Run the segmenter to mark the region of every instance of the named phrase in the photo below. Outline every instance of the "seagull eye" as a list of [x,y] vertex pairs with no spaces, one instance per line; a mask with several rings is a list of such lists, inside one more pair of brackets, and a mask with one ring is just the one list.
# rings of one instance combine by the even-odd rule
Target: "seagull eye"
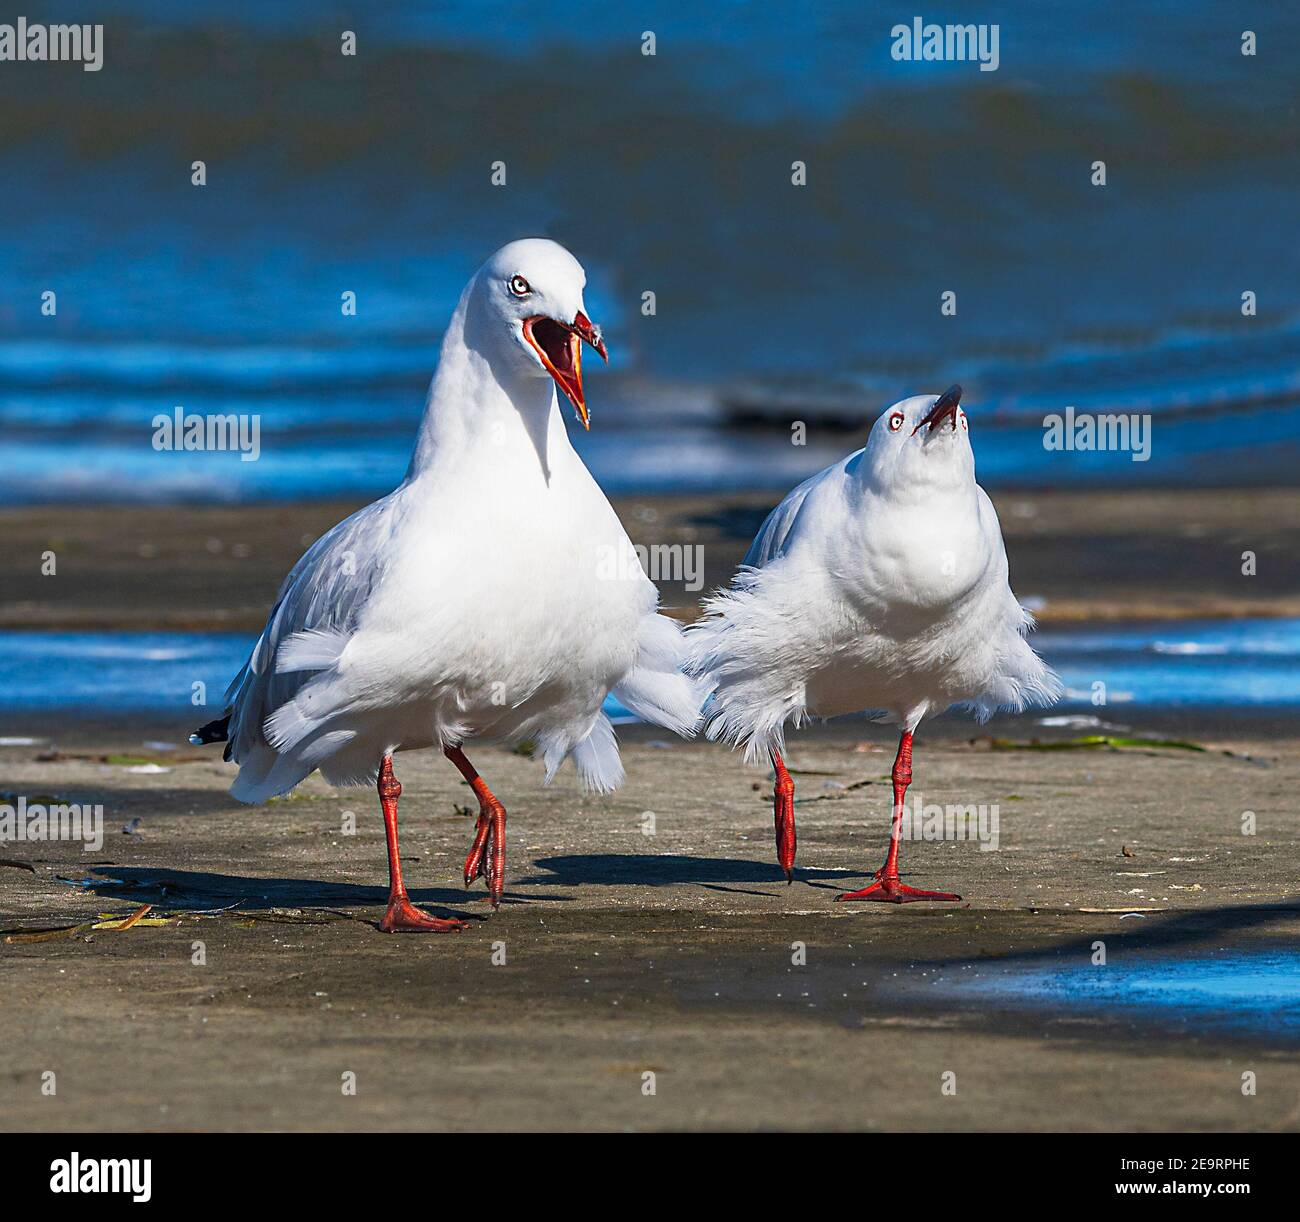
[[968,430],[969,426],[965,412],[959,410],[958,417],[963,430]]
[[891,415],[888,424],[890,431],[895,432],[901,428],[904,422],[904,415],[900,412],[896,412]]
[[515,275],[510,279],[509,284],[510,291],[517,297],[523,297],[529,294],[531,290],[530,286],[527,280],[520,275]]

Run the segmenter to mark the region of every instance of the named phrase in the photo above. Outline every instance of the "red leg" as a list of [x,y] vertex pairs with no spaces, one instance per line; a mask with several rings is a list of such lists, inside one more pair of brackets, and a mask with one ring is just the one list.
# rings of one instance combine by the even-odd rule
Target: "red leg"
[[776,748],[772,748],[771,753],[775,774],[774,799],[774,817],[776,845],[778,861],[785,874],[788,884],[792,880],[797,841],[794,811],[794,782],[784,764],[781,754]]
[[459,747],[445,747],[444,754],[454,763],[471,787],[480,804],[480,809],[474,842],[464,864],[464,882],[468,888],[478,876],[483,876],[486,881],[491,902],[494,908],[499,906],[504,886],[506,809],[495,796]]
[[390,875],[390,895],[386,913],[380,924],[380,929],[386,932],[409,931],[446,931],[467,928],[467,922],[433,917],[412,905],[407,894],[402,877],[398,845],[397,810],[401,787],[393,772],[391,755],[385,755],[381,763],[377,786],[385,823]]
[[901,903],[923,900],[938,901],[960,901],[961,897],[957,894],[916,889],[901,883],[897,864],[905,795],[911,779],[912,732],[903,731],[892,773],[894,800],[890,843],[885,864],[875,875],[877,881],[862,890],[838,895],[837,900],[862,900]]

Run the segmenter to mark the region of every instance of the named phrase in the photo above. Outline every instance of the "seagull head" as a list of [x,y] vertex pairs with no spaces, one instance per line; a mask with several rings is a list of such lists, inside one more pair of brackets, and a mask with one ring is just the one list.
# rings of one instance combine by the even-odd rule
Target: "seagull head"
[[590,428],[581,373],[581,344],[589,344],[607,362],[607,351],[599,329],[589,320],[582,297],[586,279],[582,266],[562,245],[546,239],[525,239],[506,244],[491,257],[478,274],[476,285],[488,314],[525,375],[551,378],[572,404],[584,428]]
[[969,441],[969,424],[964,410],[960,406],[961,386],[953,385],[941,395],[916,396],[895,403],[878,417],[872,428],[864,454],[865,463],[874,483],[883,488],[902,490],[910,487],[925,488],[957,485],[974,480],[974,460]]

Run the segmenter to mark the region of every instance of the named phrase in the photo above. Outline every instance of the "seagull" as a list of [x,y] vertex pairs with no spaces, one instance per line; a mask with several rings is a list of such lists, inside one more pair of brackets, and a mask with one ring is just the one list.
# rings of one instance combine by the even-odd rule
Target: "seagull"
[[580,366],[583,343],[607,360],[606,346],[584,305],[585,272],[569,251],[547,239],[526,239],[505,245],[469,280],[447,330],[408,470],[398,488],[339,523],[311,546],[289,574],[250,657],[226,693],[225,715],[194,732],[192,742],[226,741],[225,759],[241,766],[230,793],[241,802],[256,803],[287,792],[316,768],[331,785],[376,784],[386,832],[391,887],[383,931],[438,931],[462,928],[465,922],[433,917],[412,905],[403,882],[397,835],[398,783],[391,758],[397,750],[436,747],[457,767],[480,803],[476,832],[463,872],[466,887],[482,875],[495,909],[504,887],[506,810],[465,754],[470,744],[535,742],[549,781],[568,757],[586,790],[608,793],[624,779],[617,741],[601,705],[611,692],[631,713],[688,737],[695,732],[701,700],[699,685],[681,673],[685,639],[676,623],[658,612],[658,596],[614,510],[570,443],[557,397],[562,393],[584,428],[590,427]]
[[917,396],[898,402],[877,417],[864,447],[797,486],[766,519],[730,586],[705,601],[703,618],[688,630],[691,644],[686,670],[702,679],[710,693],[703,710],[708,738],[743,748],[750,763],[769,755],[775,774],[774,815],[778,861],[790,881],[795,857],[794,783],[783,761],[785,726],[863,710],[900,726],[901,736],[892,774],[894,802],[888,854],[872,885],[837,899],[895,902],[961,900],[955,893],[914,889],[899,879],[898,852],[904,797],[912,778],[912,736],[923,717],[957,704],[970,707],[982,721],[996,712],[1052,703],[1061,695],[1061,683],[1023,639],[1033,622],[1010,590],[1004,542],[993,505],[977,482],[959,385],[938,396]]

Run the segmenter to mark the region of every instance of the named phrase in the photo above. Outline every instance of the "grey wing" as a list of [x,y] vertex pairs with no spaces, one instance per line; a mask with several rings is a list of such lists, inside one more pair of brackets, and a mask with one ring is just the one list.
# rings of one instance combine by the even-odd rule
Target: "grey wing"
[[846,459],[822,470],[794,488],[767,517],[741,563],[752,568],[761,568],[784,554],[792,532],[806,501],[816,488],[829,478],[844,471],[859,455],[860,450]]
[[[316,671],[326,668],[356,627],[361,612],[383,573],[384,542],[391,533],[395,514],[392,496],[366,506],[328,531],[307,550],[282,584],[273,610],[243,669],[228,688],[225,699],[230,720],[225,758],[240,763],[254,746],[264,741],[263,726],[268,716],[295,696]],[[292,669],[275,667],[281,646],[293,637],[296,657]]]

